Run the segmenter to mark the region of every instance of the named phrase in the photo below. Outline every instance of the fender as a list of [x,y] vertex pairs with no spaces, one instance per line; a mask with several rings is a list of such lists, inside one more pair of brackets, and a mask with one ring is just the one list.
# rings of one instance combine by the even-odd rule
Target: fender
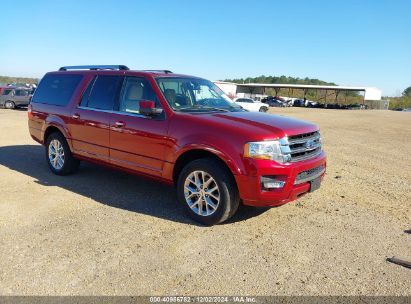
[[212,145],[203,143],[197,144],[192,143],[186,145],[182,147],[174,154],[175,157],[172,163],[176,163],[177,159],[183,154],[188,151],[193,150],[203,150],[209,152],[213,154],[223,161],[228,167],[234,176],[235,175],[244,174],[245,171],[239,158],[237,161],[228,153],[223,152],[218,148]]
[[67,127],[66,128],[67,125],[63,120],[62,118],[56,115],[48,115],[43,125],[42,130],[42,140],[44,145],[45,143],[45,136],[46,132],[49,127],[56,127],[63,135],[65,137],[70,148],[70,150],[74,150],[72,148],[71,138],[70,133]]

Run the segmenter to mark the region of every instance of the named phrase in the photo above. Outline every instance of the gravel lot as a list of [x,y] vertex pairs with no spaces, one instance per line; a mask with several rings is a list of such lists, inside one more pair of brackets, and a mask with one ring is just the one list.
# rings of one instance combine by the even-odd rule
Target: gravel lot
[[176,201],[174,190],[152,181],[84,163],[78,173],[67,177],[54,176],[49,172],[41,146],[32,141],[28,133],[25,111],[0,109],[0,294],[7,295],[411,295],[411,270],[385,261],[386,257],[397,256],[411,261],[411,235],[404,233],[411,225],[411,113],[384,111],[344,111],[289,108],[269,111],[317,122],[321,126],[325,149],[328,155],[328,173],[320,190],[284,206],[270,209],[241,208],[239,214],[229,223],[209,228],[199,226],[187,218]]

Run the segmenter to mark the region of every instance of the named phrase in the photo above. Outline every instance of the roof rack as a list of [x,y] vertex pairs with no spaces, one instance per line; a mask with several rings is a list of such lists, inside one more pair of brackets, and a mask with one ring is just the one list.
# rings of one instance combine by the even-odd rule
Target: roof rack
[[129,68],[127,66],[123,65],[84,65],[80,66],[67,66],[61,67],[60,66],[59,71],[76,70],[129,70]]
[[145,72],[158,72],[168,74],[172,74],[173,72],[169,70],[142,70]]

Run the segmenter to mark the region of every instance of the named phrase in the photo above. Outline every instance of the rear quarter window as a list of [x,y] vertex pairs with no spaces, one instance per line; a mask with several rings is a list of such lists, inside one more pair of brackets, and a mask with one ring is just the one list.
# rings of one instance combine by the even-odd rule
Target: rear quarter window
[[35,92],[35,93],[32,99],[32,103],[39,103],[63,106],[67,105],[71,98],[75,90],[83,77],[82,75],[76,75],[72,74],[68,75],[48,74],[44,76]]
[[6,89],[4,90],[2,95],[7,95],[11,94],[12,90],[13,89]]

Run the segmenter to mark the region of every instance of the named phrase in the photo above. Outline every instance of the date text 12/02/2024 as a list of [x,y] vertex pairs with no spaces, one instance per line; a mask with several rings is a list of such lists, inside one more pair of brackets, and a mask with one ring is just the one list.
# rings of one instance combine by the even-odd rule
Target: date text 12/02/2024
[[168,297],[167,295],[162,297],[150,297],[149,300],[152,303],[226,303],[230,302],[239,303],[256,303],[256,297],[240,296],[234,296],[230,297],[226,296],[197,296],[193,297],[187,296],[172,296]]

